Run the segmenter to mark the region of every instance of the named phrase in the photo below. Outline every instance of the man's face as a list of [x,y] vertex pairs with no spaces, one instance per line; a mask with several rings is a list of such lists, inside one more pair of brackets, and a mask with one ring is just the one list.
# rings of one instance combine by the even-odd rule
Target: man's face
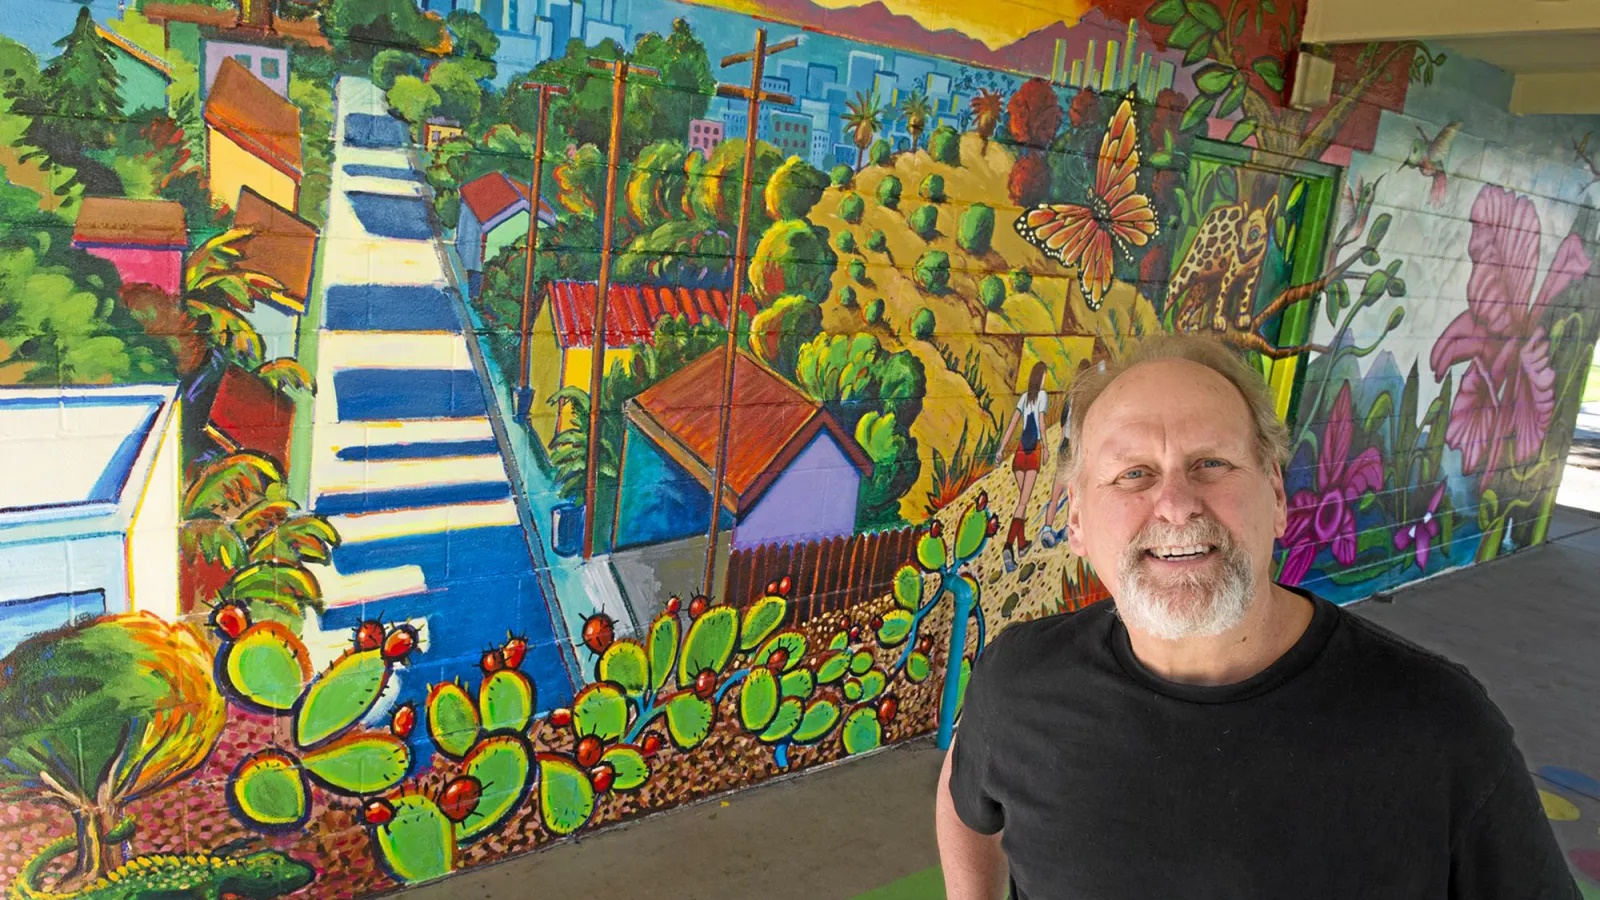
[[1248,404],[1224,377],[1201,365],[1183,360],[1165,360],[1139,365],[1119,376],[1088,410],[1082,442],[1083,464],[1069,514],[1069,541],[1073,552],[1089,560],[1116,600],[1118,611],[1128,626],[1167,640],[1218,634],[1240,623],[1254,599],[1256,587],[1270,580],[1273,541],[1285,531],[1286,505],[1281,475],[1275,464],[1266,470],[1257,458]]

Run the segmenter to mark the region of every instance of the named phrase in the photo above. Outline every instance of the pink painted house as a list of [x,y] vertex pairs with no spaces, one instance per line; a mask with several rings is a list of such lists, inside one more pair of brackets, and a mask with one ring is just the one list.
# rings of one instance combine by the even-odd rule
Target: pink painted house
[[189,243],[183,207],[174,201],[101,197],[85,197],[82,202],[71,245],[111,262],[125,284],[140,283],[150,284],[174,296],[181,292],[184,253]]

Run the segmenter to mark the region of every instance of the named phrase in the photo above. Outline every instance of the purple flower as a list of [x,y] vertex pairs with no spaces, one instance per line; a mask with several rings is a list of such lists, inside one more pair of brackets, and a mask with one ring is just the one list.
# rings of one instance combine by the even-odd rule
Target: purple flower
[[1468,363],[1452,405],[1444,441],[1462,452],[1463,472],[1493,471],[1499,466],[1506,437],[1513,438],[1513,462],[1522,465],[1538,455],[1555,407],[1555,373],[1550,362],[1548,336],[1539,321],[1549,300],[1587,272],[1591,263],[1577,234],[1568,235],[1560,244],[1536,300],[1529,305],[1537,275],[1541,230],[1538,215],[1531,200],[1490,184],[1480,191],[1471,212],[1472,229],[1468,250],[1473,265],[1466,293],[1468,308],[1447,326],[1432,350],[1430,362],[1437,381],[1454,365]]
[[1438,536],[1440,531],[1440,522],[1436,515],[1445,490],[1446,482],[1441,482],[1432,497],[1421,519],[1396,531],[1393,537],[1394,547],[1402,552],[1414,546],[1416,563],[1420,570],[1426,571],[1432,543]]
[[1350,386],[1347,381],[1341,388],[1322,436],[1318,461],[1314,476],[1314,490],[1299,490],[1288,502],[1286,530],[1281,542],[1288,550],[1279,580],[1283,584],[1297,584],[1304,578],[1321,549],[1327,546],[1341,565],[1349,566],[1354,563],[1357,551],[1355,507],[1364,493],[1381,489],[1383,476],[1381,457],[1376,449],[1369,447],[1353,459],[1348,459],[1354,431],[1354,421]]

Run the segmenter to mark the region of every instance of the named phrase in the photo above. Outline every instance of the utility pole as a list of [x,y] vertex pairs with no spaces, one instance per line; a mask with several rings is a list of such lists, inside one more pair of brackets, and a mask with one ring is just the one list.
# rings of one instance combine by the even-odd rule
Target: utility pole
[[530,186],[530,216],[526,250],[525,278],[519,331],[520,355],[517,407],[519,416],[526,416],[531,408],[532,398],[529,348],[533,315],[532,304],[533,275],[537,250],[538,226],[546,132],[550,96],[569,93],[566,88],[558,85],[524,82],[520,87],[538,91],[538,106],[535,141]]
[[719,83],[717,90],[719,96],[748,100],[747,129],[733,267],[733,277],[727,324],[726,359],[723,373],[717,451],[711,488],[711,506],[702,591],[707,596],[711,596],[715,578],[717,540],[722,506],[723,483],[726,477],[727,458],[737,352],[737,329],[748,257],[747,247],[754,162],[759,130],[760,105],[763,101],[792,105],[795,99],[789,95],[761,90],[766,57],[800,46],[800,39],[796,37],[768,46],[766,29],[757,29],[754,49],[728,56],[720,60],[723,68],[749,61],[752,65],[750,87]]
[[596,513],[596,493],[601,442],[600,437],[603,375],[606,345],[605,326],[613,251],[613,230],[616,183],[620,160],[621,129],[626,101],[626,87],[630,73],[650,78],[659,77],[659,71],[649,67],[631,66],[626,59],[604,60],[589,58],[589,68],[612,70],[612,114],[609,134],[608,163],[603,204],[602,242],[592,337],[592,360],[589,397],[590,409],[584,516],[583,559],[587,561],[593,554],[593,538]]

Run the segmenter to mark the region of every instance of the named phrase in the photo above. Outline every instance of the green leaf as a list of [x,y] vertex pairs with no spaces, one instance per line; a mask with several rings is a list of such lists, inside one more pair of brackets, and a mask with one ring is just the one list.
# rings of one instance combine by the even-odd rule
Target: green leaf
[[881,670],[873,669],[861,676],[860,681],[862,691],[860,700],[865,701],[873,700],[884,690],[887,680],[886,676]]
[[692,693],[680,693],[667,702],[666,715],[669,733],[675,745],[681,750],[689,750],[703,742],[709,733],[715,712],[713,706]]
[[635,790],[647,781],[651,773],[647,763],[638,749],[627,745],[618,745],[606,750],[602,756],[602,761],[612,767],[614,774],[612,790],[626,791]]
[[1240,78],[1219,104],[1216,111],[1217,118],[1227,118],[1240,109],[1247,89],[1246,82]]
[[1276,7],[1272,0],[1261,0],[1260,5],[1263,10],[1268,14],[1276,14]]
[[1187,12],[1208,29],[1215,31],[1224,27],[1224,19],[1219,9],[1207,0],[1188,0],[1185,4]]
[[1363,431],[1374,432],[1390,413],[1393,408],[1392,395],[1387,390],[1379,393],[1372,403],[1364,420]]
[[1167,40],[1168,46],[1177,49],[1185,49],[1198,42],[1203,46],[1204,40],[1208,35],[1206,27],[1195,19],[1186,15],[1174,27]]
[[806,710],[803,719],[793,734],[794,742],[803,744],[815,742],[827,734],[839,720],[839,708],[833,701],[820,699],[811,704]]
[[920,605],[923,586],[922,574],[915,568],[906,564],[896,571],[893,586],[893,594],[897,603],[902,609],[915,611]]
[[766,668],[754,668],[746,677],[741,688],[739,705],[741,720],[747,730],[758,732],[765,729],[775,715],[779,700],[777,679]]
[[860,650],[855,653],[852,658],[850,664],[850,669],[851,673],[858,676],[866,672],[873,664],[873,657],[868,651]]
[[720,673],[726,666],[734,651],[739,627],[739,613],[732,606],[718,605],[709,608],[691,624],[684,642],[684,650],[679,661],[679,685],[690,686],[701,671],[709,670]]
[[[1375,247],[1383,240],[1392,223],[1392,215],[1385,213],[1376,217],[1369,229],[1367,243]],[[1377,263],[1367,263],[1372,266]]]
[[942,569],[946,561],[946,549],[942,539],[927,533],[919,540],[916,553],[919,564],[927,571],[938,571]]
[[913,683],[920,683],[928,677],[931,671],[931,661],[924,653],[914,651],[907,656],[905,671],[908,679]]
[[521,671],[510,669],[500,669],[485,676],[479,687],[479,710],[483,726],[488,732],[507,730],[519,732],[524,731],[532,718],[535,707],[535,687],[533,681]]
[[740,649],[748,651],[760,645],[782,622],[788,610],[788,601],[780,596],[770,595],[758,599],[746,609],[743,619],[740,641]]
[[773,743],[791,736],[801,722],[804,712],[803,702],[796,698],[789,698],[781,702],[772,721],[760,736],[761,741]]
[[1365,307],[1375,301],[1386,293],[1388,281],[1388,275],[1381,270],[1369,273],[1362,288],[1361,306]]
[[1381,255],[1375,248],[1370,248],[1363,251],[1360,257],[1361,262],[1365,265],[1372,266],[1378,265],[1381,261]]
[[1180,122],[1180,131],[1187,131],[1194,128],[1204,122],[1210,115],[1216,104],[1216,98],[1198,95],[1187,108]]
[[1272,57],[1262,57],[1255,60],[1252,64],[1252,68],[1262,79],[1265,83],[1275,91],[1282,92],[1285,87],[1285,77],[1279,60]]
[[846,754],[857,754],[876,749],[881,743],[882,735],[881,726],[873,709],[869,708],[855,709],[846,719],[842,732],[842,741]]
[[379,649],[362,651],[351,651],[342,656],[314,680],[304,693],[296,716],[294,736],[296,744],[302,748],[311,747],[349,728],[362,718],[377,701],[388,681],[391,667],[383,658]]
[[883,617],[883,623],[877,632],[879,641],[884,647],[894,647],[904,642],[911,632],[914,622],[914,616],[905,610],[895,609],[887,612]]
[[1334,324],[1338,314],[1350,304],[1350,294],[1348,286],[1343,280],[1334,280],[1328,284],[1326,290],[1327,296],[1326,313],[1330,324]]
[[574,700],[572,710],[572,720],[575,733],[580,737],[595,736],[606,742],[615,741],[626,732],[628,717],[628,704],[622,693],[613,685],[604,682],[588,685]]
[[795,669],[802,661],[807,651],[808,642],[804,633],[797,630],[785,630],[775,635],[761,648],[752,661],[752,665],[765,667],[777,650],[784,650],[787,655],[783,668],[785,672]]
[[1390,296],[1396,298],[1401,298],[1405,296],[1407,291],[1406,282],[1400,278],[1392,278],[1389,282],[1387,289]]
[[351,795],[374,794],[389,790],[403,779],[410,765],[410,752],[404,741],[387,731],[367,731],[349,734],[303,755],[302,761],[309,774],[328,789]]
[[1203,94],[1209,96],[1215,96],[1220,94],[1230,86],[1236,75],[1237,71],[1234,67],[1214,62],[1201,67],[1194,77],[1196,88]]
[[433,685],[426,702],[428,732],[435,746],[442,754],[453,759],[462,759],[476,742],[480,728],[478,708],[460,685],[454,682],[444,682]]
[[546,828],[556,835],[566,835],[575,832],[587,822],[593,812],[595,803],[595,791],[587,773],[566,757],[556,754],[539,754],[539,790],[541,818]]
[[1357,536],[1357,556],[1370,550],[1382,548],[1386,551],[1392,550],[1392,534],[1387,525],[1380,525],[1360,532]]
[[1183,17],[1185,13],[1183,0],[1164,0],[1146,11],[1145,18],[1152,24],[1169,27],[1177,24]]
[[1198,40],[1190,45],[1184,56],[1183,63],[1186,66],[1193,65],[1207,58],[1209,40]]
[[809,697],[815,688],[816,679],[809,669],[798,669],[784,675],[781,680],[781,692],[784,697],[803,698]]
[[525,798],[531,785],[533,757],[527,741],[520,734],[502,734],[487,738],[476,747],[464,762],[463,771],[476,779],[483,788],[477,807],[458,826],[458,836],[464,841],[492,831],[505,822]]
[[652,690],[659,690],[665,685],[673,670],[678,648],[680,629],[678,619],[674,615],[663,614],[654,619],[647,637]]
[[853,656],[847,651],[831,651],[822,658],[817,668],[817,682],[824,684],[833,683],[841,678],[847,673]]
[[311,663],[305,646],[284,624],[273,621],[263,621],[250,626],[235,640],[224,646],[223,684],[245,701],[263,709],[279,712],[290,710],[298,699],[304,684],[311,679]]
[[245,820],[259,827],[276,829],[299,825],[304,822],[309,810],[310,787],[300,763],[290,755],[277,750],[261,750],[246,758],[228,779],[227,790],[233,806]]
[[602,681],[615,682],[627,695],[642,695],[650,686],[650,666],[644,647],[634,640],[618,639],[610,645],[597,663],[597,678]]
[[[1254,135],[1258,124],[1252,119],[1240,119],[1232,128],[1225,139],[1231,143],[1242,143]],[[1278,218],[1274,224],[1280,226],[1279,230],[1281,234],[1281,227],[1284,219]],[[1284,243],[1280,233],[1279,241],[1280,247]]]

